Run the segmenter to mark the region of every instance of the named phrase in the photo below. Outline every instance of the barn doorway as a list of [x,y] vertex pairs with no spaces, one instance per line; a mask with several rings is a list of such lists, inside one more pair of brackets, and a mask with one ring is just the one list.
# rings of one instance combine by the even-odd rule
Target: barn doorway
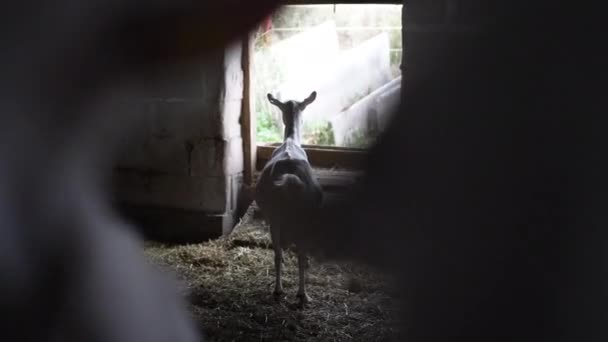
[[314,89],[318,94],[315,103],[307,108],[304,114],[304,129],[302,133],[302,142],[314,167],[347,167],[356,165],[361,156],[384,129],[392,108],[398,104],[401,85],[402,35],[402,5],[386,4],[321,4],[317,5],[284,5],[260,25],[250,41],[250,106],[255,127],[252,133],[256,147],[258,166],[263,165],[270,154],[283,140],[283,128],[280,112],[267,101],[266,94],[271,93],[281,100],[302,100]]

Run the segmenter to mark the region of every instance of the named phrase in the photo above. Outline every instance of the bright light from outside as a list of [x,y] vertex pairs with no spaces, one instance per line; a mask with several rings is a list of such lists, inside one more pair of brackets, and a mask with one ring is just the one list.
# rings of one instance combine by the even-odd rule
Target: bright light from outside
[[401,26],[401,5],[294,5],[283,7],[261,25],[256,37],[253,75],[257,121],[257,143],[274,143],[283,141],[283,126],[278,109],[270,104],[265,95],[270,92],[280,100],[302,100],[314,90],[318,93],[317,100],[304,111],[303,144],[366,148],[383,129],[391,109],[398,103],[400,90],[400,67],[402,51]]

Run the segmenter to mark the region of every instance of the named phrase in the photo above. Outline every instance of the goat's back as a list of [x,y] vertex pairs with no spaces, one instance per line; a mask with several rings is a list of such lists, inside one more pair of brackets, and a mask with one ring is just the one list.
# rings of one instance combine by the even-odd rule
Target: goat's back
[[271,159],[264,168],[256,187],[256,201],[265,217],[271,225],[281,226],[282,243],[296,242],[302,239],[298,236],[305,233],[307,225],[312,223],[311,219],[322,202],[322,190],[320,185],[313,175],[313,171],[308,161],[304,149],[288,141],[274,152]]

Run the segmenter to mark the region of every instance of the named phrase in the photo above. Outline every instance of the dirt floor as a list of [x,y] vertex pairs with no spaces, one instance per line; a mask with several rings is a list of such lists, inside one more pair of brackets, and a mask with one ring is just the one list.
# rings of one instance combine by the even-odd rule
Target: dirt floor
[[285,253],[285,264],[283,272],[284,297],[278,302],[272,295],[274,280],[274,257],[268,232],[268,228],[262,220],[255,217],[253,205],[230,237],[195,245],[169,246],[150,242],[145,244],[145,253],[154,264],[172,269],[187,287],[188,297],[192,313],[209,341],[396,341],[397,331],[393,328],[397,304],[394,296],[389,295],[389,279],[362,266],[345,263],[319,263],[312,259],[307,280],[309,293],[313,301],[304,307],[299,306],[295,297],[297,289],[297,260],[291,252]]

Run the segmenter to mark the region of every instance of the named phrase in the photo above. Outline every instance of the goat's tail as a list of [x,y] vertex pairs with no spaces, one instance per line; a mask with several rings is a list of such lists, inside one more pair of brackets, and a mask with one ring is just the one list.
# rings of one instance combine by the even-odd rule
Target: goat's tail
[[301,179],[297,175],[293,174],[283,174],[273,183],[275,187],[280,189],[288,196],[292,196],[303,191],[305,186]]

